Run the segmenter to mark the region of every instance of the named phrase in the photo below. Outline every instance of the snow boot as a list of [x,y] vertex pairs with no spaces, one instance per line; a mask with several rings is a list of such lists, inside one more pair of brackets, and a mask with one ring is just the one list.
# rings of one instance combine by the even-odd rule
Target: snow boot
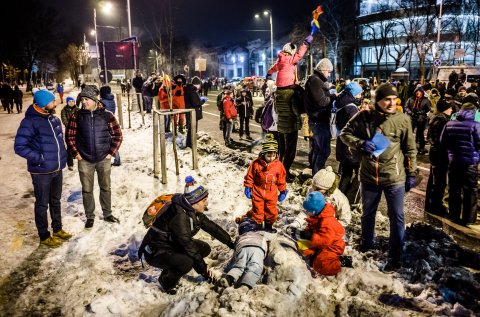
[[177,290],[175,286],[171,288],[167,288],[165,287],[163,282],[162,275],[166,273],[166,270],[163,270],[161,275],[159,276],[158,281],[160,290],[165,293],[171,295],[175,295],[177,294]]
[[87,219],[85,226],[85,229],[90,229],[92,228],[94,223],[94,219]]
[[341,267],[346,267],[351,268],[353,267],[352,262],[352,257],[347,255],[342,255],[338,258],[340,258]]
[[73,235],[63,230],[59,230],[58,232],[54,232],[53,235],[53,237],[58,238],[65,241],[68,240],[73,237]]
[[270,223],[265,222],[265,231],[268,232],[273,233],[277,233],[277,231],[274,227],[273,229],[273,225],[274,224]]
[[61,240],[51,236],[44,240],[41,240],[40,243],[42,245],[44,245],[51,248],[55,248],[60,246],[62,245],[62,241]]

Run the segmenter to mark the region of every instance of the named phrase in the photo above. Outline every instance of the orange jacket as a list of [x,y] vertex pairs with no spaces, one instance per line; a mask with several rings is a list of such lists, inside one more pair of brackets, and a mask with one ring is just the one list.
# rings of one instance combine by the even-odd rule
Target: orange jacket
[[262,197],[266,196],[268,192],[274,192],[275,198],[278,194],[278,191],[282,191],[286,190],[286,172],[282,163],[277,159],[268,164],[263,158],[259,157],[252,162],[244,179],[244,186],[247,187],[252,188],[252,195],[261,195]]
[[165,110],[170,109],[168,99],[168,95],[166,91],[165,92],[165,87],[162,85],[159,90],[158,96],[160,103],[160,108],[161,110]]
[[344,229],[335,217],[335,210],[332,204],[327,203],[321,213],[317,216],[310,217],[306,219],[308,224],[306,230],[312,230],[313,232],[311,243],[311,247],[303,252],[304,255],[314,255],[313,268],[322,275],[334,275],[340,272],[340,265],[339,256],[343,254],[345,246],[345,243],[343,239],[344,233]]
[[223,105],[224,115],[227,121],[228,120],[235,118],[238,115],[237,110],[235,106],[231,97],[227,96],[225,98],[224,96]]
[[172,86],[174,87],[172,93],[173,105],[173,109],[185,109],[184,91],[183,86],[176,85]]

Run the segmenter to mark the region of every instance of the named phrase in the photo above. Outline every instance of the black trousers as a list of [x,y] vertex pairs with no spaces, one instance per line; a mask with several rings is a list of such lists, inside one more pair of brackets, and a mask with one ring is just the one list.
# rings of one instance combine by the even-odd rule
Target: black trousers
[[412,118],[412,128],[415,132],[415,128],[416,130],[415,134],[416,136],[415,142],[419,144],[419,150],[423,150],[425,146],[426,142],[424,134],[426,127],[426,120],[420,120]]
[[298,130],[290,133],[279,133],[279,152],[280,160],[283,164],[288,176],[290,173],[290,169],[292,165],[296,155],[298,135]]
[[[168,290],[174,288],[182,276],[188,273],[193,268],[198,273],[204,273],[199,270],[198,263],[194,263],[194,259],[189,256],[182,250],[176,250],[169,252],[158,252],[151,255],[148,252],[144,253],[145,259],[149,265],[162,269],[162,272],[160,278],[163,287]],[[193,240],[202,257],[206,257],[210,254],[211,250],[210,246],[205,242],[198,240]]]
[[358,203],[355,199],[357,196],[357,199],[361,196],[357,194],[359,187],[358,175],[359,171],[359,164],[355,165],[340,163],[339,168],[340,179],[338,187],[341,192],[345,194],[351,204]]
[[[462,165],[450,164],[448,171],[449,197],[449,209],[450,217],[453,221],[464,225],[468,223],[475,223],[477,216],[477,188],[478,172],[477,165],[472,165],[468,166]],[[463,200],[462,197],[462,192],[463,194]]]
[[240,125],[240,129],[239,133],[240,137],[242,137],[245,131],[246,136],[250,136],[249,123],[249,117],[239,116]]
[[439,215],[443,215],[445,211],[445,207],[443,205],[443,199],[447,181],[448,163],[435,165],[431,163],[430,172],[429,176],[426,190],[425,207],[425,211],[435,214]]

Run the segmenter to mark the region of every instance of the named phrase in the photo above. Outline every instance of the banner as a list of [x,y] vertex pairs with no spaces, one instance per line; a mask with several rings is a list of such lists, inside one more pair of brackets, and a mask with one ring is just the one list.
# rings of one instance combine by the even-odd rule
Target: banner
[[[101,69],[105,69],[105,63],[107,70],[116,70],[131,69],[135,69],[135,65],[138,65],[138,48],[137,43],[133,42],[99,42],[100,65]],[[134,59],[137,59],[135,64]]]

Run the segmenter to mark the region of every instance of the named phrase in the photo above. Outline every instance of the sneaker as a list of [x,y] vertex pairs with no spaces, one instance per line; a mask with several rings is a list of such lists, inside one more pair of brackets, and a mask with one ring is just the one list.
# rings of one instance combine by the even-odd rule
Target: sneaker
[[85,229],[90,229],[92,228],[94,223],[94,219],[87,219],[85,226]]
[[42,240],[41,239],[40,244],[43,245],[53,248],[54,248],[58,247],[62,245],[62,241],[54,237],[51,236],[44,240]]
[[119,219],[115,217],[112,215],[111,215],[107,217],[102,220],[112,223],[120,223]]
[[346,267],[351,268],[353,267],[352,258],[351,256],[345,255],[341,255],[340,257],[340,261],[341,267]]
[[61,231],[55,232],[53,233],[53,237],[58,238],[62,240],[68,240],[73,237],[73,235],[63,230],[59,230]]

